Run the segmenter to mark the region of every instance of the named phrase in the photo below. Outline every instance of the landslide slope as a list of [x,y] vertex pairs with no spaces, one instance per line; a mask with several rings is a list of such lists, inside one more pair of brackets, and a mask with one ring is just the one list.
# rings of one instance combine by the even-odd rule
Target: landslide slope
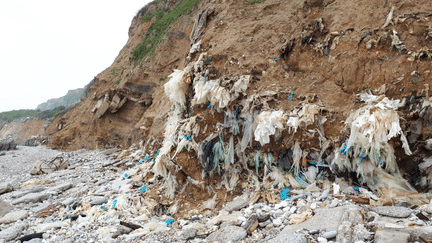
[[[50,138],[48,146],[55,147],[65,150],[91,149],[121,145],[126,148],[143,140],[146,145],[151,140],[155,151],[162,146],[168,114],[173,104],[164,91],[164,87],[174,69],[182,70],[190,64],[196,62],[202,53],[204,64],[197,69],[203,69],[208,79],[216,80],[238,80],[240,76],[250,75],[250,82],[246,92],[235,102],[227,106],[231,110],[241,109],[240,101],[254,95],[261,97],[257,109],[290,112],[307,104],[313,104],[319,107],[320,115],[327,119],[321,124],[323,133],[330,142],[329,151],[339,148],[349,135],[345,122],[352,112],[362,106],[357,95],[363,92],[385,95],[390,98],[407,100],[409,105],[417,105],[427,97],[431,75],[432,13],[432,4],[429,0],[411,1],[407,0],[357,1],[336,0],[330,1],[299,1],[266,0],[258,4],[251,1],[214,0],[199,2],[170,25],[155,49],[143,57],[136,54],[136,47],[148,36],[158,33],[150,30],[162,11],[167,14],[183,3],[193,1],[157,1],[141,10],[133,20],[129,32],[129,39],[111,66],[97,75],[96,82],[87,96],[81,103],[51,124],[45,132]],[[247,151],[250,155],[256,150],[272,153],[277,157],[277,152],[293,148],[296,141],[303,150],[303,165],[315,158],[308,155],[321,151],[322,145],[312,130],[319,128],[320,123],[313,123],[294,134],[285,129],[280,135],[283,139],[277,140],[271,137],[271,143],[263,146],[255,140]],[[200,116],[201,133],[194,140],[201,142],[212,133],[219,131],[218,123],[224,123],[225,110],[210,109],[209,103],[191,105],[194,92],[192,85],[193,72],[189,88],[186,92],[186,110],[182,117]],[[412,151],[422,151],[420,143],[431,137],[430,110],[421,118],[411,107],[400,111],[402,129],[407,133]],[[197,155],[182,150],[175,162],[184,169],[184,174],[198,180],[203,169],[197,162]],[[392,139],[391,143],[396,151],[398,163],[413,159],[403,153],[402,144]],[[199,52],[190,53],[191,45],[196,43],[195,36],[201,40]],[[422,124],[414,127],[412,120]],[[411,173],[412,168],[406,168],[407,174]]]

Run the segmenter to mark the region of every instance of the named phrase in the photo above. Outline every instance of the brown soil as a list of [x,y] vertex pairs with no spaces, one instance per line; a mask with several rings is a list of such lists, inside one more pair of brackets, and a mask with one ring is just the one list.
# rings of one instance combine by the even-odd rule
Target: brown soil
[[[111,66],[97,75],[99,82],[92,86],[90,93],[80,104],[60,118],[55,119],[45,132],[50,138],[48,146],[65,150],[90,149],[119,146],[128,147],[135,143],[163,136],[168,111],[172,104],[164,93],[164,84],[169,80],[159,81],[161,77],[168,76],[175,69],[184,69],[190,45],[189,36],[194,26],[187,18],[195,19],[200,9],[214,8],[214,12],[208,19],[207,26],[202,36],[200,53],[207,52],[207,56],[213,59],[204,66],[214,74],[213,79],[246,75],[257,76],[259,80],[252,82],[247,91],[248,96],[270,90],[279,93],[269,104],[270,108],[289,112],[306,101],[319,105],[328,120],[324,125],[325,135],[332,142],[332,146],[339,146],[345,131],[344,122],[352,111],[361,106],[356,94],[368,90],[375,91],[385,84],[385,95],[390,98],[400,99],[406,97],[425,95],[425,84],[430,84],[432,66],[429,58],[417,58],[413,61],[408,60],[408,52],[417,52],[422,48],[430,47],[432,43],[432,2],[428,0],[382,0],[378,1],[364,0],[354,1],[330,0],[316,6],[302,0],[285,1],[281,0],[268,0],[259,4],[250,4],[245,1],[227,0],[209,1],[200,1],[191,14],[183,16],[172,25],[170,33],[185,33],[185,35],[167,35],[157,49],[156,54],[149,63],[130,64],[131,51],[141,40],[151,22],[141,22],[142,14],[134,19],[129,30],[129,39]],[[275,153],[293,146],[294,141],[301,141],[301,148],[312,152],[319,148],[317,138],[311,138],[306,133],[298,132],[293,135],[284,130],[281,141],[276,141],[259,149]],[[175,162],[184,169],[175,175],[183,186],[186,175],[201,181],[201,167],[194,152],[181,152]],[[125,105],[116,113],[108,112],[99,119],[91,111],[99,99],[108,94],[120,93],[129,98]],[[205,106],[195,106],[192,114],[204,118],[200,122],[201,130],[208,124],[208,131],[195,139],[201,141],[214,131],[216,123],[223,122],[223,113],[212,115]],[[201,189],[189,185],[186,189],[194,199],[184,193],[183,198],[190,203],[212,197]],[[406,20],[382,28],[393,5],[395,9],[393,17],[405,15]],[[393,29],[407,49],[400,52],[392,46]],[[400,144],[394,143],[400,160],[406,159]],[[281,47],[290,40],[293,45],[291,51],[281,52]],[[368,49],[367,42],[379,39],[379,43]],[[431,129],[424,129],[424,140],[431,135]],[[401,111],[410,121],[409,110]],[[286,99],[291,92],[296,92],[292,99]],[[220,179],[213,179],[209,184],[215,185]],[[56,126],[60,123],[65,124],[60,131]],[[192,62],[198,59],[199,54],[192,56]],[[228,198],[241,193],[234,191]],[[320,28],[319,19],[325,28]],[[312,125],[305,130],[317,127]]]

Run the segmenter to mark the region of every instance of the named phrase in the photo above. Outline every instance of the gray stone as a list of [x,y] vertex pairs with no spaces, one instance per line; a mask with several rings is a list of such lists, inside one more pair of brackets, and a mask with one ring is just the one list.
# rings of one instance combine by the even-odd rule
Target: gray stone
[[306,239],[305,235],[301,234],[293,233],[295,234],[289,234],[279,235],[276,237],[266,242],[269,243],[287,243],[285,242],[294,243],[307,243],[307,239]]
[[114,190],[120,190],[123,186],[124,185],[128,184],[128,183],[132,182],[132,179],[127,179],[119,181],[118,181],[112,184],[111,187]]
[[410,237],[410,234],[406,232],[389,230],[382,229],[378,229],[375,234],[375,243],[404,243],[408,242],[408,238]]
[[43,203],[41,204],[36,207],[30,209],[30,211],[33,211],[31,212],[36,213],[50,206],[52,204],[48,203]]
[[69,205],[73,203],[75,199],[73,198],[68,198],[64,200],[63,199],[62,204],[67,205]]
[[398,218],[405,218],[410,216],[413,211],[413,210],[410,209],[405,207],[397,206],[381,206],[377,207],[371,208],[373,209],[371,210],[379,214],[386,216]]
[[329,231],[324,233],[323,233],[322,237],[327,238],[325,239],[330,239],[336,237],[337,233],[337,231]]
[[47,188],[46,187],[37,185],[38,186],[31,187],[25,191],[17,191],[12,193],[11,197],[14,198],[19,198],[31,193],[35,193],[43,191]]
[[274,218],[277,218],[281,216],[281,214],[282,216],[284,212],[280,209],[279,209],[275,211],[273,215]]
[[99,205],[104,204],[108,202],[108,198],[104,197],[95,197],[90,203],[90,205]]
[[261,223],[259,223],[259,226],[263,228],[272,223],[270,219]]
[[12,201],[12,203],[13,205],[23,203],[27,203],[34,202],[32,203],[39,202],[45,200],[49,198],[49,196],[48,194],[40,193],[31,193]]
[[236,211],[241,209],[249,205],[249,201],[245,199],[240,197],[241,198],[237,198],[230,202],[225,206],[225,210],[229,212]]
[[[366,213],[367,212],[362,212],[362,208],[361,208],[357,206],[348,206],[344,211],[340,219],[340,224],[337,230],[337,236],[336,241],[339,242],[343,242],[363,240],[364,239],[358,239],[358,234],[356,234],[355,229],[356,228],[352,226],[363,225],[364,223],[363,217]],[[363,235],[368,235],[366,234],[360,234]]]
[[312,218],[301,223],[296,225],[288,225],[281,231],[280,235],[286,234],[290,235],[296,233],[297,230],[304,228],[308,230],[313,230],[317,229],[321,231],[331,231],[335,230],[337,231],[342,221],[345,212],[350,212],[349,214],[357,215],[361,218],[360,207],[356,206],[349,205],[351,206],[347,206],[332,208],[320,208],[315,210],[315,214]]
[[17,211],[8,213],[1,218],[0,219],[0,224],[7,224],[15,222],[18,220],[20,220],[28,217],[28,211],[24,210],[20,210],[22,211]]
[[12,191],[13,188],[12,187],[10,183],[6,182],[2,183],[0,183],[0,195],[8,192]]
[[8,213],[13,210],[13,206],[8,203],[0,199],[0,217],[2,217]]
[[218,241],[221,242],[226,242],[231,241],[233,242],[238,241],[244,239],[247,235],[247,233],[245,229],[241,227],[235,226],[228,226],[223,228],[222,228],[215,232],[214,232],[207,237],[206,240],[210,242]]
[[28,227],[28,224],[26,223],[20,223],[1,231],[0,232],[0,239],[4,239],[6,241],[11,241],[15,239],[21,234],[24,229]]
[[55,186],[49,190],[61,192],[71,188],[73,187],[73,184],[69,182],[65,183]]
[[190,229],[185,229],[181,234],[181,239],[186,240],[192,239],[196,237],[197,233],[197,230],[193,228],[188,228]]
[[25,243],[42,243],[43,242],[42,239],[38,238],[35,238],[28,241],[25,241]]

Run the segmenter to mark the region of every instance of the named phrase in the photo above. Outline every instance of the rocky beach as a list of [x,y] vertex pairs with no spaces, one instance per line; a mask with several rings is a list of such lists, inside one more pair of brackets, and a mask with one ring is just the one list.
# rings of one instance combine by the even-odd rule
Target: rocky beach
[[[262,200],[263,192],[246,192],[223,205],[221,210],[216,210],[214,198],[202,204],[189,205],[189,210],[180,215],[175,205],[166,209],[156,201],[154,195],[161,194],[157,177],[147,181],[140,180],[149,174],[151,161],[138,161],[133,158],[142,150],[138,147],[123,153],[115,149],[107,150],[61,152],[41,147],[26,147],[18,146],[17,150],[6,151],[6,155],[0,157],[1,174],[0,197],[0,241],[7,242],[107,242],[297,242],[408,242],[424,242],[432,239],[432,224],[429,219],[432,212],[432,205],[417,206],[414,201],[397,201],[391,206],[375,206],[379,199],[371,191],[350,185],[345,181],[338,179],[334,182],[327,180],[319,180],[303,189],[281,190],[273,190],[273,204]],[[61,157],[68,164],[67,168],[40,175],[31,175],[34,165],[41,166],[36,161],[50,161]],[[190,197],[187,192],[178,192],[184,197]]]

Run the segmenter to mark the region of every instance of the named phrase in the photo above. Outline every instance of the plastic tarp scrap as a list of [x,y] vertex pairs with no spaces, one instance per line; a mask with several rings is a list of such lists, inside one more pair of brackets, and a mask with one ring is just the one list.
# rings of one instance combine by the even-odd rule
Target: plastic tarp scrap
[[164,85],[164,89],[167,96],[168,96],[171,101],[183,104],[185,103],[185,94],[191,81],[191,71],[192,65],[188,66],[182,70],[174,70],[174,72],[170,75],[167,77],[172,78]]
[[167,156],[171,150],[171,148],[174,144],[176,136],[176,132],[178,128],[180,119],[179,114],[181,113],[181,109],[179,105],[175,105],[173,110],[169,113],[169,117],[166,125],[166,129],[164,135],[165,138],[161,149],[155,160],[155,164],[153,168],[153,172],[157,175],[160,175],[166,178],[167,174],[167,170],[165,164],[169,158]]
[[371,172],[371,168],[364,163],[369,160],[375,165],[379,167],[385,165],[385,169],[390,172],[397,172],[398,170],[395,159],[394,150],[388,141],[392,138],[400,134],[400,139],[406,154],[411,156],[411,152],[406,138],[401,129],[399,122],[399,116],[396,110],[400,107],[404,106],[404,102],[400,102],[400,100],[390,100],[386,97],[382,96],[376,96],[366,93],[362,93],[359,98],[367,104],[356,111],[352,113],[345,123],[350,127],[351,133],[347,143],[342,145],[339,153],[337,153],[332,163],[336,164],[340,167],[344,167],[363,176]]
[[289,116],[287,123],[287,126],[290,132],[294,131],[294,133],[296,132],[299,126],[303,126],[305,127],[314,123],[315,119],[315,118],[318,114],[320,109],[317,105],[313,104],[304,104],[301,109],[297,109],[293,110]]
[[232,92],[233,90],[236,94],[240,93],[243,93],[245,96],[245,91],[247,90],[249,83],[250,79],[250,75],[243,75],[245,76],[241,76],[234,84],[232,88]]
[[419,193],[403,178],[399,174],[393,175],[389,174],[380,168],[376,168],[373,173],[372,177],[368,178],[367,183],[368,187],[373,191],[375,191],[379,194],[380,198],[377,202],[378,205],[384,205],[395,202],[400,200],[405,201],[413,205],[419,205],[423,204],[428,201],[427,194]]
[[216,82],[217,81],[205,81],[205,79],[204,77],[200,77],[197,81],[195,81],[194,89],[195,93],[194,99],[192,101],[192,105],[204,103],[208,100],[210,100],[211,95],[210,91],[211,91]]
[[257,126],[254,133],[255,139],[255,140],[260,142],[261,146],[262,146],[270,142],[270,136],[275,134],[276,133],[276,129],[284,129],[284,125],[283,124],[286,120],[283,111],[263,111],[258,115],[257,120],[258,125]]
[[211,91],[211,99],[212,109],[216,109],[218,111],[228,106],[228,105],[231,100],[231,95],[229,91],[224,87],[220,86],[220,82],[216,82],[212,87],[210,93]]

